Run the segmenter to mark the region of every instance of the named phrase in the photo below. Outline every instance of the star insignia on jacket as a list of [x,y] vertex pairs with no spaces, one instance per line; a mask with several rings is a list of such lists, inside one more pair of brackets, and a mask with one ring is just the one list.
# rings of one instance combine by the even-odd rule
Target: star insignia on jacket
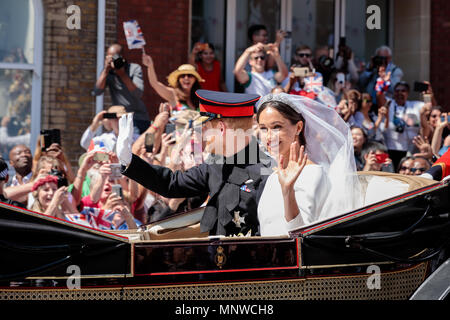
[[240,211],[234,211],[234,218],[231,220],[235,223],[236,227],[241,228],[241,223],[245,223],[245,218],[240,216],[240,214],[239,216]]

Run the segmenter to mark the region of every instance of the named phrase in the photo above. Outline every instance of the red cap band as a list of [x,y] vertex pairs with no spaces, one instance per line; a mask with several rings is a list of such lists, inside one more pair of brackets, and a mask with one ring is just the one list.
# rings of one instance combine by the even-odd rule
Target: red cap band
[[203,104],[200,103],[199,108],[200,106],[200,112],[208,112],[221,115],[221,117],[242,117],[253,116],[254,112],[254,107],[253,105],[242,107],[243,106],[233,107],[229,107],[214,106]]

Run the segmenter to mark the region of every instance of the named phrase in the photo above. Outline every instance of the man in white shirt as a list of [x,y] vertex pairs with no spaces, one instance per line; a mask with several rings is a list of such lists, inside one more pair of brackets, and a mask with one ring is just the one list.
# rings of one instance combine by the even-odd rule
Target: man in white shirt
[[387,99],[389,123],[389,127],[384,130],[385,143],[389,151],[390,158],[393,160],[395,168],[402,157],[406,156],[408,151],[412,153],[414,152],[414,146],[412,139],[419,134],[422,125],[420,121],[420,111],[425,104],[421,101],[407,101],[410,89],[408,83],[401,81],[396,84],[394,88],[394,93],[393,100]]
[[[235,76],[239,83],[243,84],[245,88],[245,92],[249,94],[256,94],[263,96],[271,92],[272,89],[288,75],[288,70],[280,55],[276,44],[266,44],[258,43],[245,50],[236,63],[234,71]],[[278,69],[277,73],[272,70],[265,71],[265,61],[268,55],[273,57],[276,63]],[[244,68],[248,61],[251,67],[251,72],[247,72]],[[266,47],[267,51],[264,50]]]
[[[91,125],[87,128],[83,134],[81,139],[80,144],[85,150],[88,150],[92,139],[95,144],[100,144],[101,141],[105,147],[109,151],[115,151],[115,147],[117,139],[118,131],[118,119],[127,112],[123,106],[112,106],[106,111],[104,110],[98,113],[93,119]],[[98,132],[100,125],[103,125],[107,132],[100,134]],[[113,118],[108,118],[107,114],[112,117]]]
[[10,165],[14,168],[15,174],[7,185],[7,187],[20,185],[28,183],[30,181],[32,174],[32,154],[30,149],[25,145],[16,145],[10,150],[9,157],[9,161]]
[[27,194],[31,192],[32,184],[31,179],[33,174],[32,169],[32,154],[30,149],[25,145],[20,144],[15,146],[10,150],[9,157],[9,164],[14,168],[15,172],[14,176],[9,181],[5,186],[4,192],[4,196],[9,199],[19,202],[26,205]]

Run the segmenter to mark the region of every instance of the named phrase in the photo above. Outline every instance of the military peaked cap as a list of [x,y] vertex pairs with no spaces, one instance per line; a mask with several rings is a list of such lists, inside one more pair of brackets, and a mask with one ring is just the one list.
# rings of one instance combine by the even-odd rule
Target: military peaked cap
[[201,118],[198,118],[199,122],[205,122],[213,119],[241,117],[248,117],[253,116],[256,102],[259,100],[260,96],[255,94],[230,93],[206,90],[197,90],[196,93],[200,102],[199,106],[200,110]]

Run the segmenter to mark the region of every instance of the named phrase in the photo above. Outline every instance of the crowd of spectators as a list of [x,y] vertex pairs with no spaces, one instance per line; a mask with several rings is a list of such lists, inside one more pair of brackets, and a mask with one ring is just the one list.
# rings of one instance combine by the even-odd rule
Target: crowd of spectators
[[[152,222],[172,214],[196,208],[205,203],[207,195],[184,199],[168,199],[148,190],[120,174],[119,165],[115,150],[119,127],[119,118],[128,112],[135,114],[135,135],[132,151],[147,162],[168,167],[174,170],[186,170],[212,157],[213,151],[206,149],[192,125],[193,121],[199,117],[196,90],[200,88],[218,91],[227,91],[221,71],[221,63],[216,59],[214,45],[210,43],[196,43],[186,62],[167,76],[167,85],[158,79],[153,58],[148,54],[143,53],[142,64],[147,70],[149,84],[165,102],[160,105],[158,114],[151,123],[141,98],[143,90],[142,66],[128,62],[122,58],[122,46],[115,44],[108,49],[104,69],[95,85],[95,94],[102,94],[107,86],[110,90],[114,105],[95,115],[79,142],[85,152],[79,159],[78,171],[74,171],[59,140],[48,144],[40,136],[33,156],[29,147],[17,141],[12,141],[13,146],[9,153],[9,171],[4,160],[0,160],[0,200],[52,216],[73,221],[102,229],[126,229]],[[379,47],[365,69],[356,66],[352,49],[342,43],[335,57],[330,56],[329,48],[318,47],[315,52],[304,44],[296,48],[289,69],[280,56],[279,47],[287,33],[279,30],[273,43],[269,43],[267,29],[261,25],[249,28],[249,45],[235,63],[234,76],[247,93],[255,93],[262,96],[271,92],[284,92],[317,100],[335,109],[351,129],[357,170],[394,172],[406,175],[420,175],[430,168],[433,162],[447,150],[450,144],[450,126],[447,113],[437,104],[430,82],[422,81],[427,89],[420,93],[424,101],[413,101],[408,98],[411,92],[410,85],[402,80],[404,73],[392,60],[392,50],[386,46]],[[2,129],[7,126],[7,118],[2,123]]]

